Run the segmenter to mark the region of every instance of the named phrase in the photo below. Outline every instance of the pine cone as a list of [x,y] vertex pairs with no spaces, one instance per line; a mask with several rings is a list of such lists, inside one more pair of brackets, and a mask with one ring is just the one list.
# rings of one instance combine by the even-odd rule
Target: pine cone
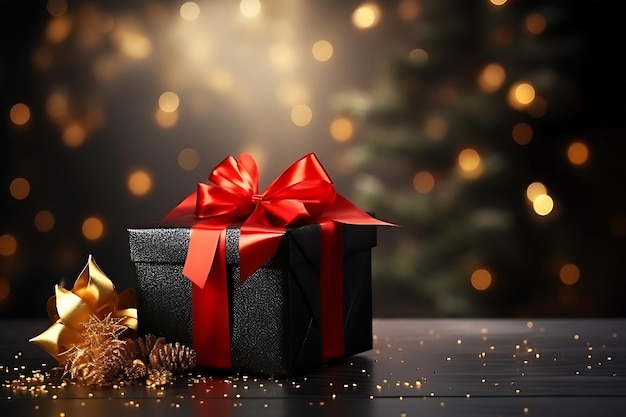
[[136,358],[142,360],[145,364],[149,363],[149,357],[150,353],[154,346],[157,339],[154,334],[146,334],[145,336],[140,338],[136,339]]
[[160,337],[156,341],[149,355],[150,365],[156,369],[164,369],[176,374],[181,374],[195,367],[196,363],[196,354],[194,350],[177,342],[173,344],[166,342],[164,338]]
[[149,369],[146,381],[146,385],[151,386],[158,386],[167,384],[171,381],[175,379],[175,378],[171,372],[165,369],[160,369],[162,368],[157,369],[151,368],[153,369]]
[[148,375],[148,368],[143,361],[139,359],[136,359],[132,361],[131,365],[125,368],[124,372],[127,378],[132,382],[139,381],[145,379]]

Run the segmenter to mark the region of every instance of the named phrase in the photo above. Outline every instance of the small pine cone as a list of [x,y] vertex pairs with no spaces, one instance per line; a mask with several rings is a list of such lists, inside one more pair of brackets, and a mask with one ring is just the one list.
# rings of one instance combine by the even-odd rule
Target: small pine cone
[[151,386],[159,386],[167,384],[171,381],[175,379],[175,378],[171,372],[165,369],[149,369],[146,380],[146,385]]
[[157,339],[154,334],[146,334],[145,336],[140,338],[136,339],[136,358],[142,360],[145,364],[149,363],[149,357],[150,353],[154,346]]
[[181,374],[195,367],[196,363],[196,352],[192,349],[178,342],[174,343],[166,343],[164,338],[157,339],[149,356],[151,366],[156,369],[165,369],[175,374]]
[[125,376],[132,382],[143,380],[148,376],[148,368],[143,361],[139,359],[132,360],[132,364],[124,369]]

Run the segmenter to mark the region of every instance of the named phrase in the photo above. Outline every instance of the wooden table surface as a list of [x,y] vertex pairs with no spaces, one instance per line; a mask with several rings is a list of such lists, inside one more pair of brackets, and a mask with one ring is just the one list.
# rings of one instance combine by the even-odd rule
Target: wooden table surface
[[172,384],[161,388],[150,388],[143,385],[125,385],[117,387],[85,387],[73,384],[31,388],[11,383],[22,375],[31,376],[39,371],[45,373],[56,365],[44,351],[28,343],[28,339],[47,329],[49,322],[30,320],[0,321],[0,370],[3,382],[0,403],[0,417],[23,416],[89,417],[110,416],[334,416],[374,417],[447,416],[626,416],[626,319],[537,319],[532,321],[508,319],[374,319],[374,349],[309,373],[284,380],[278,380],[242,375],[207,375],[195,373],[178,379]]

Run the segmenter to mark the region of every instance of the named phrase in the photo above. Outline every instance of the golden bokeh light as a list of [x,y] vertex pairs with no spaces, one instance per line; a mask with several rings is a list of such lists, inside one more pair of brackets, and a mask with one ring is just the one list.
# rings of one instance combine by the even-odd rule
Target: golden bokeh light
[[9,234],[0,235],[0,255],[7,257],[12,256],[17,250],[17,240],[13,235]]
[[534,133],[532,128],[529,124],[524,122],[520,122],[515,125],[512,130],[512,137],[515,143],[521,145],[525,145],[531,142]]
[[478,268],[472,273],[470,281],[473,288],[479,291],[483,291],[488,289],[492,284],[492,277],[491,273],[487,270],[482,268]]
[[22,200],[28,197],[31,189],[29,181],[26,178],[19,177],[12,180],[9,186],[9,191],[12,197],[17,200]]
[[428,61],[428,53],[423,49],[418,48],[411,50],[409,53],[409,59],[414,62],[418,64],[422,64]]
[[536,196],[532,202],[535,213],[541,216],[545,216],[551,213],[554,207],[554,201],[549,195],[545,194],[541,194]]
[[152,187],[152,180],[151,176],[147,171],[140,169],[136,169],[130,173],[127,182],[127,186],[129,190],[133,195],[137,196],[141,196],[145,195],[149,192]]
[[128,57],[132,59],[143,59],[149,56],[152,51],[152,41],[137,29],[130,25],[119,24],[113,34],[113,40],[121,51]]
[[540,182],[533,182],[527,186],[526,193],[527,199],[531,202],[533,202],[537,196],[544,194],[547,194],[547,190],[544,184]]
[[458,164],[462,171],[469,172],[475,171],[480,167],[481,163],[481,159],[479,153],[475,149],[467,148],[461,151],[458,156]]
[[502,5],[506,4],[507,0],[489,0],[491,4],[492,4],[496,6],[504,6]]
[[353,137],[354,131],[354,125],[353,121],[349,118],[345,117],[337,117],[330,123],[330,132],[331,136],[335,141],[340,142],[345,142],[349,140]]
[[77,122],[73,122],[68,124],[65,128],[62,133],[62,140],[65,146],[72,148],[76,148],[80,146],[85,142],[87,137],[87,133],[82,125]]
[[63,120],[67,116],[68,110],[68,104],[66,96],[59,92],[57,92],[52,94],[47,98],[46,103],[46,111],[48,116],[51,120],[59,122]]
[[381,11],[379,6],[375,3],[371,2],[367,2],[362,4],[355,9],[352,15],[352,22],[355,27],[359,29],[366,29],[370,28],[374,26],[379,22],[381,15]]
[[513,109],[520,110],[525,108],[531,104],[535,98],[535,91],[534,87],[530,84],[526,82],[518,82],[511,86],[508,93],[508,103]]
[[97,217],[89,217],[85,219],[82,225],[82,233],[85,238],[89,240],[97,240],[102,237],[104,230],[104,225],[101,219]]
[[400,18],[406,21],[410,21],[414,20],[419,16],[420,10],[420,6],[416,0],[401,0],[398,4],[398,14]]
[[572,285],[576,284],[579,280],[580,276],[580,271],[577,265],[570,263],[568,263],[563,265],[560,269],[559,274],[559,278],[562,283],[566,285]]
[[175,93],[170,91],[166,91],[159,96],[158,104],[160,109],[165,112],[170,113],[174,112],[178,109],[180,102],[179,96]]
[[278,85],[276,95],[277,93],[277,98],[280,103],[288,107],[292,107],[298,103],[309,102],[311,95],[307,86],[304,84],[292,81],[285,81]]
[[269,58],[272,65],[276,70],[281,71],[286,71],[291,70],[295,67],[297,62],[295,53],[292,47],[288,43],[284,42],[276,42],[270,45],[269,52]]
[[425,124],[424,131],[425,136],[430,140],[434,141],[438,141],[444,138],[448,131],[448,126],[446,121],[443,117],[433,116],[428,119]]
[[242,15],[248,18],[255,18],[260,14],[261,10],[261,2],[258,0],[241,0],[240,5],[240,11]]
[[297,126],[303,127],[307,125],[311,122],[313,115],[312,111],[310,107],[304,104],[298,104],[292,108],[291,113],[291,119],[293,123]]
[[435,178],[430,172],[426,171],[420,171],[414,175],[412,183],[415,190],[420,193],[425,194],[429,192],[434,188],[435,182]]
[[185,148],[179,152],[178,157],[178,163],[181,168],[185,170],[193,170],[198,166],[200,159],[198,152],[194,149],[190,148]]
[[46,210],[38,211],[34,217],[34,224],[36,229],[41,232],[48,232],[52,230],[55,224],[55,217],[50,211]]
[[205,74],[204,79],[204,83],[210,88],[214,91],[221,94],[225,94],[231,91],[234,84],[234,80],[233,76],[229,71],[222,69],[212,69]]
[[325,40],[318,40],[313,44],[312,49],[312,54],[314,58],[318,61],[323,62],[330,60],[333,54],[333,46],[329,41]]
[[55,17],[50,20],[46,28],[45,35],[46,39],[51,43],[56,44],[61,43],[70,34],[71,28],[71,24],[69,19],[63,15],[59,17]]
[[588,161],[589,155],[589,150],[587,146],[584,142],[580,141],[575,141],[570,144],[567,149],[567,157],[570,163],[574,165],[584,165]]
[[198,19],[200,12],[200,8],[198,4],[192,1],[189,1],[182,4],[179,10],[181,16],[184,20],[191,21]]
[[178,120],[178,111],[170,112],[166,112],[159,108],[158,108],[155,114],[155,120],[158,126],[165,129],[175,126]]
[[0,301],[2,301],[8,299],[10,295],[11,290],[11,286],[8,280],[4,278],[0,277]]
[[506,73],[504,69],[500,64],[495,63],[491,63],[485,66],[479,75],[478,83],[481,90],[487,93],[492,93],[496,91],[501,87],[504,82],[506,78]]
[[67,4],[66,0],[48,0],[47,5],[46,7],[49,14],[56,17],[61,16],[65,14],[67,10]]
[[11,108],[9,114],[12,123],[19,126],[26,124],[30,119],[31,115],[30,108],[26,104],[22,103],[15,103]]
[[530,13],[526,18],[524,22],[524,26],[528,32],[534,35],[538,35],[544,32],[547,26],[547,22],[545,16],[540,13]]

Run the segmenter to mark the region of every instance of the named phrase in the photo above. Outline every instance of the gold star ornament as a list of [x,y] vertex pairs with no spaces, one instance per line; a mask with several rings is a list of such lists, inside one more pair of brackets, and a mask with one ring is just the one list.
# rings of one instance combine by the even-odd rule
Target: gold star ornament
[[41,334],[29,340],[45,350],[60,363],[68,360],[62,354],[83,342],[85,325],[94,316],[102,320],[109,316],[119,320],[119,324],[125,328],[129,333],[135,333],[137,329],[137,295],[135,290],[131,288],[118,294],[114,284],[98,266],[92,255],[89,255],[87,263],[76,280],[72,289],[68,290],[55,284],[55,295],[48,300],[47,307],[47,313],[53,324]]

